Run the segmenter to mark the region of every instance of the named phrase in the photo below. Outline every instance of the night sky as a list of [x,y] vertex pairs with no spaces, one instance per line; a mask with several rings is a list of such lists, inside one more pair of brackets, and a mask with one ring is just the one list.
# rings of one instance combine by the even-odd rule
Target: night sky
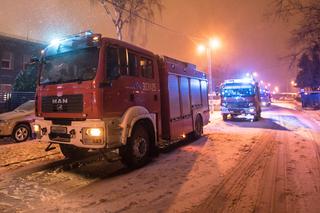
[[[164,7],[162,14],[154,21],[180,33],[173,32],[154,26],[149,27],[147,44],[141,39],[134,40],[135,44],[142,46],[158,54],[164,54],[179,59],[195,63],[203,70],[206,66],[206,57],[197,53],[196,49],[197,43],[204,43],[210,36],[219,36],[223,42],[222,47],[214,53],[214,64],[224,67],[224,72],[235,73],[233,77],[239,77],[250,71],[257,71],[261,79],[281,86],[285,89],[287,83],[294,79],[295,73],[288,69],[288,61],[282,61],[278,59],[290,53],[288,38],[291,24],[267,21],[264,15],[267,11],[271,0],[226,0],[222,1],[214,0],[163,0]],[[116,37],[114,28],[100,5],[92,6],[88,0],[1,0],[0,15],[0,32],[21,37],[37,40],[49,41],[60,35],[71,34],[90,29],[109,37]]]

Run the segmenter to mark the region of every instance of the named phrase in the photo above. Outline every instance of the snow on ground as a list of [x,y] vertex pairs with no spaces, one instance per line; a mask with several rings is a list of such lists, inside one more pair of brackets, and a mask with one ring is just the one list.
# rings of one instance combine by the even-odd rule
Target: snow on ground
[[[36,211],[40,208],[46,211],[54,210],[71,212],[78,211],[82,212],[101,211],[113,212],[122,211],[139,212],[139,208],[150,212],[156,209],[160,211],[185,211],[191,209],[207,196],[213,186],[217,185],[239,160],[250,151],[252,146],[259,140],[259,131],[255,130],[248,134],[236,126],[234,131],[230,132],[228,128],[231,124],[221,124],[221,117],[218,111],[212,123],[205,128],[205,137],[191,143],[187,143],[174,148],[162,151],[159,157],[154,159],[150,164],[136,171],[128,171],[119,163],[108,163],[100,161],[74,169],[60,167],[49,170],[27,173],[0,184],[0,197],[2,201],[1,206],[10,206],[16,210],[27,209]],[[2,157],[5,161],[2,166],[16,161],[35,158],[43,155],[43,145],[31,141],[26,143],[16,144],[11,144],[0,146]]]
[[0,140],[0,173],[2,169],[15,168],[20,167],[40,161],[55,158],[59,155],[59,151],[52,152],[48,153],[44,151],[47,145],[45,144],[41,144],[35,141],[36,140],[32,140],[25,142],[19,143],[15,143],[9,138],[5,138]]
[[274,107],[264,109],[262,121],[256,122],[240,119],[226,122],[222,121],[220,112],[216,111],[211,114],[211,123],[205,127],[205,136],[197,141],[181,144],[161,151],[160,156],[154,159],[151,163],[140,169],[132,171],[125,168],[120,162],[108,163],[100,159],[79,163],[65,162],[57,149],[48,153],[42,151],[46,146],[33,141],[18,144],[10,143],[0,145],[0,212],[116,212],[211,212],[218,211],[237,212],[268,211],[272,209],[279,212],[320,212],[319,198],[320,184],[320,164],[317,139],[320,135],[320,125],[316,125],[316,119],[320,118],[320,112],[302,110],[292,103],[276,103]]

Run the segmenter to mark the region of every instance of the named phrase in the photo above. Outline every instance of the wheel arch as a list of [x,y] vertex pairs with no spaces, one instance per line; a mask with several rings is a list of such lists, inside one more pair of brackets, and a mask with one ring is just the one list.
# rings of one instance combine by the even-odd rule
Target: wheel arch
[[22,124],[27,126],[29,128],[30,134],[29,136],[31,136],[32,132],[32,128],[30,123],[27,121],[19,121],[15,123],[12,129],[11,135],[12,134],[13,134],[15,129],[17,126]]
[[199,115],[202,122],[202,124],[204,124],[203,115],[201,111],[197,111],[199,112],[195,112],[193,118],[193,130],[195,130],[196,120]]
[[144,126],[151,134],[150,138],[154,145],[157,145],[157,141],[156,120],[156,116],[154,113],[150,113],[145,107],[139,106],[135,106],[128,109],[123,116],[121,120],[120,127],[123,129],[121,137],[121,142],[124,146],[127,142],[127,138],[129,138],[130,137],[135,126],[135,125],[140,124]]

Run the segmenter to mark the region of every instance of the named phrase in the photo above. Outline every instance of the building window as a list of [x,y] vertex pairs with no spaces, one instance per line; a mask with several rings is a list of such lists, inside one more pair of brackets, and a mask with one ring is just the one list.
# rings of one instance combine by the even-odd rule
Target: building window
[[1,69],[9,69],[7,70],[13,69],[13,54],[9,52],[4,52],[3,54],[2,52],[1,65]]
[[29,64],[30,64],[30,59],[32,58],[28,55],[23,55],[23,70],[26,70],[27,69]]
[[153,75],[153,65],[152,60],[147,59],[145,58],[141,58],[140,61],[141,73],[142,77],[149,78],[153,79],[151,78],[155,77]]

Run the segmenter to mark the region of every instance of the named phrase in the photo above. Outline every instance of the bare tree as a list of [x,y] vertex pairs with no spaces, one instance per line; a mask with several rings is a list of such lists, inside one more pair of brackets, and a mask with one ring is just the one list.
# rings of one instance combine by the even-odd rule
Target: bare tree
[[103,7],[106,13],[111,19],[116,29],[117,36],[119,40],[123,40],[123,33],[125,28],[127,28],[129,36],[132,41],[134,36],[138,25],[144,23],[146,27],[146,22],[152,22],[155,18],[157,12],[161,13],[163,7],[162,0],[90,0],[92,4],[98,3]]
[[273,0],[274,17],[289,21],[293,18],[299,21],[292,32],[290,44],[294,49],[290,56],[291,58],[291,68],[294,63],[298,69],[298,73],[296,80],[298,87],[303,88],[307,87],[314,89],[312,90],[320,89],[320,18],[320,0]]
[[290,40],[290,44],[296,48],[295,52],[291,55],[295,58],[299,57],[305,53],[310,53],[315,46],[320,46],[320,0],[274,0],[273,3],[274,14],[276,18],[282,19],[286,21],[290,21],[291,17],[299,20],[292,33],[292,36]]

